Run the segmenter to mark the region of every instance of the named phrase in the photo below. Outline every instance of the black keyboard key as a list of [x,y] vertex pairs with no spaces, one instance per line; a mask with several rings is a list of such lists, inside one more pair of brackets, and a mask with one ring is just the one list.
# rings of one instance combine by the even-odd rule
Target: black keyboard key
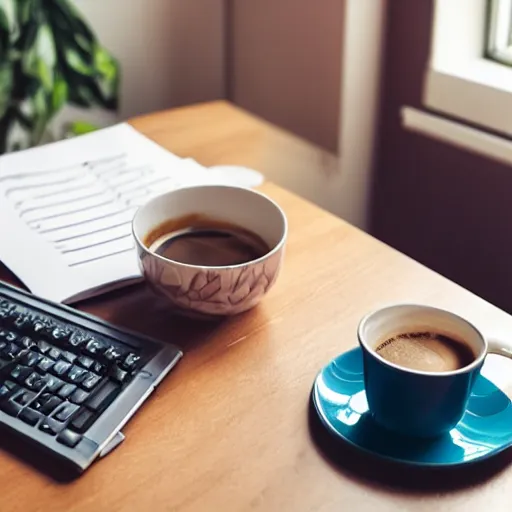
[[20,413],[23,408],[24,407],[16,402],[15,402],[12,398],[8,400],[4,400],[0,402],[0,410],[1,410],[7,414],[8,414],[15,417]]
[[89,373],[86,377],[81,383],[82,388],[89,391],[93,390],[97,385],[100,382],[101,378],[100,376],[93,373]]
[[52,418],[45,418],[39,426],[39,430],[40,430],[50,435],[55,435],[61,432],[64,428],[66,424],[63,422],[56,420]]
[[72,331],[66,327],[57,327],[52,330],[50,337],[52,340],[58,344],[64,344],[68,342],[72,334]]
[[41,326],[39,326],[38,334],[46,338],[50,338],[53,330],[56,326],[56,324],[52,319],[48,317],[44,317],[42,320]]
[[98,415],[86,409],[82,408],[76,416],[72,420],[69,425],[69,428],[74,431],[79,433],[83,433],[90,428],[90,427],[94,422],[97,419]]
[[62,399],[66,399],[70,397],[75,391],[77,389],[76,385],[67,383],[58,391],[58,396],[62,398]]
[[29,351],[20,356],[19,362],[27,366],[33,367],[37,365],[42,358],[43,356],[37,352],[35,352],[31,350],[29,350]]
[[130,374],[125,370],[116,365],[113,365],[110,369],[108,373],[109,377],[119,383],[123,383],[127,381],[130,376]]
[[34,426],[38,423],[40,419],[44,417],[41,413],[29,407],[25,407],[21,412],[19,416],[19,418],[28,424],[32,426]]
[[46,382],[46,386],[45,390],[53,394],[57,394],[58,391],[64,386],[65,382],[57,377],[53,375],[47,375],[43,377],[42,378],[41,376],[42,380]]
[[36,393],[32,391],[26,390],[22,390],[21,392],[16,394],[12,398],[15,402],[22,406],[28,405],[36,396]]
[[62,400],[56,396],[50,395],[49,393],[45,393],[32,404],[32,408],[38,410],[45,415],[50,415],[62,402]]
[[19,346],[14,343],[10,342],[8,342],[5,347],[1,350],[1,354],[2,358],[9,360],[14,360],[20,354],[21,350]]
[[0,352],[5,346],[6,348],[7,343],[6,341],[0,340]]
[[100,355],[109,347],[107,343],[104,341],[98,338],[92,338],[87,344],[85,348],[86,352],[91,355]]
[[89,336],[81,331],[76,331],[74,332],[73,332],[68,342],[68,345],[75,348],[79,348],[86,344],[90,339],[90,336]]
[[33,333],[39,335],[43,335],[51,332],[52,326],[52,322],[48,317],[38,316],[34,318],[32,324],[31,329]]
[[[24,380],[24,385],[29,389],[37,392],[47,385],[47,377],[42,376],[34,371]],[[50,391],[52,390],[47,390]]]
[[72,367],[71,363],[67,362],[68,361],[58,360],[60,361],[56,361],[51,370],[54,374],[58,376],[62,376]]
[[0,358],[0,373],[3,373],[3,371],[2,371],[5,367],[13,364],[12,362],[7,360],[3,359]]
[[93,394],[85,403],[86,407],[94,411],[101,411],[110,405],[117,396],[121,390],[121,387],[111,381],[106,381],[104,385],[100,387],[98,391]]
[[75,404],[81,405],[82,404],[88,399],[89,395],[89,393],[81,389],[76,389],[73,393],[69,398],[69,401]]
[[6,312],[5,316],[2,319],[2,324],[7,326],[13,326],[15,321],[16,321],[18,314],[16,308],[11,308],[10,310]]
[[79,367],[80,366],[73,365],[66,374],[65,379],[69,382],[75,384],[79,384],[86,379],[89,374],[89,372],[83,368]]
[[30,348],[35,345],[35,343],[30,337],[24,336],[18,343],[21,347],[29,349]]
[[53,347],[48,351],[47,356],[49,357],[56,360],[61,356],[61,351],[58,349],[54,347]]
[[50,344],[43,340],[38,340],[36,343],[36,349],[42,354],[47,354],[52,348],[52,346]]
[[51,369],[55,362],[54,360],[45,356],[40,359],[40,360],[37,364],[37,369],[44,373],[46,373]]
[[33,319],[33,316],[27,313],[21,314],[19,314],[14,322],[14,326],[18,332],[27,332],[31,331]]
[[7,398],[19,389],[19,385],[13,381],[7,380],[0,385],[0,399]]
[[67,351],[63,351],[61,354],[61,358],[66,361],[72,363],[73,363],[76,361],[77,357],[77,355],[72,352]]
[[105,359],[111,363],[118,362],[126,358],[127,354],[127,351],[113,345],[112,345],[104,352],[103,357]]
[[140,359],[140,356],[134,353],[129,353],[124,360],[122,364],[122,367],[127,370],[131,372],[132,372],[137,369],[137,366]]
[[55,412],[51,417],[55,419],[63,422],[67,422],[79,408],[79,406],[71,403],[65,403],[57,410]]
[[33,333],[38,334],[42,329],[44,325],[42,320],[38,317],[36,317],[33,322],[32,325],[32,329],[31,329]]
[[5,314],[2,319],[2,324],[6,326],[13,326],[15,321],[16,321],[19,314],[19,312],[16,306],[13,305],[5,311]]
[[57,437],[57,441],[73,449],[79,442],[82,438],[82,435],[72,431],[68,429],[64,429]]
[[84,368],[89,369],[92,367],[95,362],[93,359],[87,356],[81,356],[77,359],[76,363]]
[[8,342],[16,343],[17,342],[19,338],[17,334],[11,331],[8,331],[5,336],[5,341]]
[[2,298],[0,304],[0,311],[5,311],[13,309],[15,307],[13,302],[9,299],[5,298]]
[[11,378],[21,383],[23,383],[27,378],[33,371],[34,370],[30,367],[25,366],[20,364],[16,364],[10,373]]
[[45,405],[52,396],[50,393],[45,392],[38,396],[34,402],[31,406],[34,410],[39,410],[41,409],[43,405]]
[[100,361],[95,361],[91,368],[92,371],[97,374],[102,375],[104,374],[106,370],[106,366],[99,362]]

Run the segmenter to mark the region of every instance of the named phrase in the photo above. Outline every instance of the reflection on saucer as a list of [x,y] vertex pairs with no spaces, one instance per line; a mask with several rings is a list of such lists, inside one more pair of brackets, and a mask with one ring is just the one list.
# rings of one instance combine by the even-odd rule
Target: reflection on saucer
[[362,354],[360,349],[356,348],[336,358],[320,371],[315,382],[312,395],[315,408],[324,426],[336,436],[361,450],[379,457],[417,466],[445,467],[469,463],[487,458],[504,450],[512,444],[512,405],[510,399],[491,382],[481,375],[477,380],[465,414],[457,426],[448,433],[438,438],[426,440],[400,435],[386,430],[375,423],[369,411],[364,388]]

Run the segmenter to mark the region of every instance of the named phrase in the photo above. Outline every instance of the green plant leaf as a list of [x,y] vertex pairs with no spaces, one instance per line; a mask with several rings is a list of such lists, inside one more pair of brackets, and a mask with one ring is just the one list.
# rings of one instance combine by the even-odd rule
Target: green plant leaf
[[97,130],[98,128],[97,126],[87,122],[81,121],[78,121],[67,124],[67,132],[71,135],[77,136],[85,134],[90,133]]
[[92,31],[83,20],[83,17],[79,10],[67,0],[53,0],[48,7],[48,14],[54,19],[56,24],[63,30],[70,31],[72,34],[79,35],[92,44],[96,39]]
[[33,10],[35,6],[35,2],[32,0],[17,0],[18,16],[19,23],[23,26],[30,22],[33,18]]
[[14,36],[18,33],[18,24],[17,15],[16,0],[0,0],[0,23],[5,30]]
[[118,71],[118,63],[105,49],[100,46],[96,46],[94,53],[94,64],[98,72],[107,80],[112,81],[116,80]]
[[93,73],[91,66],[83,59],[79,52],[72,48],[68,47],[64,50],[65,54],[66,64],[72,69],[77,72],[83,75],[91,76]]
[[36,94],[32,98],[32,105],[34,112],[34,117],[35,123],[32,132],[32,144],[37,146],[43,134],[50,117],[50,111],[48,98],[43,89],[39,89]]
[[23,71],[27,74],[38,79],[44,88],[48,91],[52,91],[54,84],[54,69],[56,64],[57,58],[53,36],[49,24],[43,24],[38,28],[37,33],[32,45],[25,48],[25,53],[22,58],[23,66]]
[[[94,83],[87,83],[83,79],[81,83],[77,83],[73,89],[74,94],[69,96],[74,102],[76,98],[77,104],[86,107],[90,107],[96,105],[102,105],[103,99],[99,91],[95,88]],[[89,82],[93,82],[90,79]]]
[[58,112],[68,100],[68,85],[66,81],[62,78],[58,78],[55,82],[54,87],[52,93],[52,109],[54,113]]
[[32,98],[32,104],[35,115],[39,117],[46,117],[48,110],[47,105],[46,96],[43,90],[39,89],[36,94]]
[[4,7],[0,6],[0,30],[5,34],[9,35],[10,31],[10,23],[6,13],[3,8]]
[[85,37],[81,34],[80,33],[74,35],[74,41],[79,49],[81,49],[89,54],[91,53],[94,43],[89,39]]
[[13,70],[11,64],[8,62],[4,62],[0,64],[0,117],[4,116],[11,103],[13,84]]
[[104,48],[98,46],[94,54],[95,58],[94,63],[98,74],[96,79],[103,96],[104,101],[108,103],[112,101],[115,101],[114,109],[117,105],[117,99],[119,87],[119,66],[117,60],[112,57]]

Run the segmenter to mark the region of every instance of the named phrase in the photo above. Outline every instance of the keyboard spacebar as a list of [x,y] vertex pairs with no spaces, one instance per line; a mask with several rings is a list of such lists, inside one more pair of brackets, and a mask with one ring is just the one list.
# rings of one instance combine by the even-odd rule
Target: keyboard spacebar
[[102,387],[87,400],[84,404],[87,408],[95,412],[98,412],[103,410],[110,405],[120,392],[121,391],[121,387],[111,381],[107,381]]

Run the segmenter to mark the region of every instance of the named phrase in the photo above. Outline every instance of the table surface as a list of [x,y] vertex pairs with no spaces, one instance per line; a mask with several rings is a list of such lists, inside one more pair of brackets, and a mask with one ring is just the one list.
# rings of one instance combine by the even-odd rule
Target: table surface
[[[368,310],[394,302],[419,302],[444,307],[470,318],[488,335],[506,338],[512,331],[512,318],[474,295],[319,208],[268,182],[260,188],[283,207],[289,219],[290,233],[283,271],[276,285],[257,309],[214,325],[176,318],[142,284],[84,303],[80,307],[107,320],[183,346],[186,356],[123,431],[127,437],[121,447],[94,465],[80,478],[70,483],[60,483],[3,448],[0,452],[1,512],[20,511],[210,511],[287,511],[374,510],[455,511],[510,510],[510,490],[512,486],[512,449],[480,464],[451,471],[419,471],[379,462],[329,440],[309,408],[310,390],[318,370],[337,354],[356,346],[355,332],[358,321]],[[204,164],[241,163],[264,171],[264,164],[297,158],[302,142],[221,101],[151,115],[132,121],[136,128],[180,156],[192,156]],[[498,383],[512,395],[512,363],[490,356]],[[0,278],[12,281],[14,277],[0,267]]]

